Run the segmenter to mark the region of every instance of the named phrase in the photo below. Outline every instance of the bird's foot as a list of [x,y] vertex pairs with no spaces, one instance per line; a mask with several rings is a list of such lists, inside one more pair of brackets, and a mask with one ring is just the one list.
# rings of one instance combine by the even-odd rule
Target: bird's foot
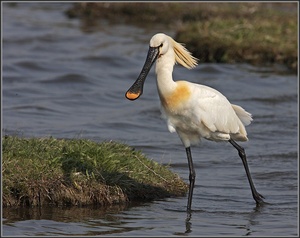
[[265,197],[257,192],[256,194],[253,194],[253,197],[256,202],[257,205],[260,205],[264,203],[264,200],[262,200],[266,198]]

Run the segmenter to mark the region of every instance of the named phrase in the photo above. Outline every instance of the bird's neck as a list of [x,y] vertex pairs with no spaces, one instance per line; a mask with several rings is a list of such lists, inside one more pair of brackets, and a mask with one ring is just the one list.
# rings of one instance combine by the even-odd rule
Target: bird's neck
[[176,86],[176,82],[174,82],[172,75],[173,71],[174,63],[167,62],[163,62],[163,59],[159,59],[156,64],[157,84],[157,86],[160,97],[164,95],[167,95],[171,93],[175,90]]
[[170,94],[175,90],[176,86],[176,82],[173,81],[172,72],[171,72],[167,70],[162,70],[164,69],[160,70],[158,74],[157,75],[157,84],[158,92],[160,97],[165,96]]

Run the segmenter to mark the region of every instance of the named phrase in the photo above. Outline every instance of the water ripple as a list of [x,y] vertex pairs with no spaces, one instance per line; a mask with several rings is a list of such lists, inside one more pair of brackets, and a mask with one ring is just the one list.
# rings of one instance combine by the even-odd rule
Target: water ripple
[[[185,221],[187,197],[171,198],[135,206],[103,211],[99,208],[47,209],[16,209],[6,210],[3,214],[4,219],[3,234],[20,236],[49,235],[103,235],[146,236],[193,235],[198,236],[242,236],[246,235],[267,236],[288,236],[295,235],[297,230],[298,168],[298,103],[298,80],[296,75],[275,74],[274,68],[257,67],[246,64],[200,64],[192,71],[176,65],[174,69],[174,80],[182,79],[211,86],[222,92],[232,103],[240,105],[253,114],[254,121],[247,127],[249,142],[240,144],[245,147],[252,176],[257,189],[265,196],[269,205],[257,208],[253,200],[243,166],[236,150],[228,143],[217,143],[202,141],[199,146],[193,146],[192,151],[196,173],[196,185],[194,190],[192,219],[188,225]],[[141,151],[151,159],[168,166],[188,183],[189,173],[185,150],[177,135],[169,133],[165,121],[161,118],[159,108],[160,104],[156,86],[154,68],[150,72],[144,85],[144,93],[140,99],[133,102],[125,99],[125,93],[137,77],[145,61],[150,37],[160,29],[156,26],[146,29],[120,24],[112,24],[102,21],[87,31],[80,21],[66,18],[62,11],[72,3],[30,3],[22,2],[11,5],[3,3],[3,101],[2,116],[4,133],[38,137],[49,136],[60,138],[87,138],[99,141],[115,140],[127,143],[135,149]]]

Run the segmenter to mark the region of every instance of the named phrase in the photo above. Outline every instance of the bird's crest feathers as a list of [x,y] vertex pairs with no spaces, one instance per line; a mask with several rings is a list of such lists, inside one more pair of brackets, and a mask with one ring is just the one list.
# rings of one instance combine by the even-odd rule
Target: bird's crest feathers
[[185,67],[189,69],[196,67],[197,63],[197,58],[196,58],[181,44],[177,42],[170,37],[173,47],[175,54],[175,61]]

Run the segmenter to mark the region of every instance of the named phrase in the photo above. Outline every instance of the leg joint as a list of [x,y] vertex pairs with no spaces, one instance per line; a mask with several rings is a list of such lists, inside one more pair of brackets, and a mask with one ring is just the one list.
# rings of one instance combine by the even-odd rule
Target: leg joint
[[240,149],[238,151],[240,157],[245,157],[246,156],[245,151],[243,147],[240,147]]
[[192,181],[190,180],[195,180],[196,175],[195,171],[192,171],[189,175],[189,180]]

